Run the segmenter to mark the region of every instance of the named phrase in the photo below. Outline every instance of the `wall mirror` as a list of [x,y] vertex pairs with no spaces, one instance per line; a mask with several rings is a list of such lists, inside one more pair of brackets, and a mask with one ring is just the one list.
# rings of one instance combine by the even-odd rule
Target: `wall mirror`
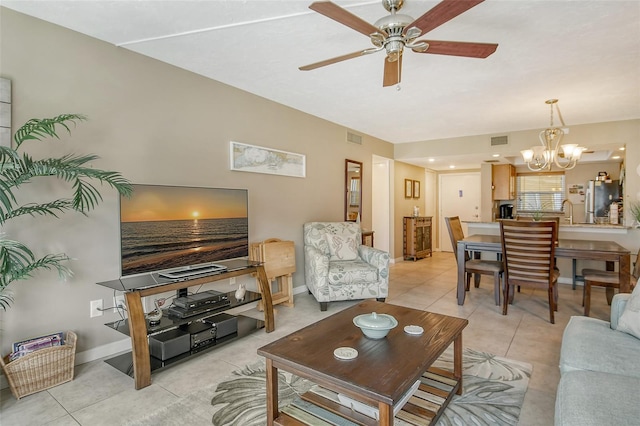
[[345,221],[356,221],[362,217],[362,162],[346,159],[345,164]]

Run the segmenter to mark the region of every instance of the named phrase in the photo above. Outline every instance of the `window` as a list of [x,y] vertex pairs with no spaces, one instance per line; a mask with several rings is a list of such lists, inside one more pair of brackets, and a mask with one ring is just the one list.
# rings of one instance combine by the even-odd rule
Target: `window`
[[351,178],[350,185],[350,205],[351,207],[355,207],[359,206],[360,200],[360,178]]
[[562,210],[562,202],[565,198],[565,176],[563,172],[543,172],[541,173],[526,173],[517,175],[517,211],[527,213],[537,212],[554,213],[560,213]]

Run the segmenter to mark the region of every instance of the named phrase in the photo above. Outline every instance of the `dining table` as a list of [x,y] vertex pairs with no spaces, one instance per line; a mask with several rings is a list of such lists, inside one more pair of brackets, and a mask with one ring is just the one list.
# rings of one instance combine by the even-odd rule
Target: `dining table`
[[[624,293],[630,293],[630,267],[631,263],[629,250],[613,241],[604,241],[569,239],[559,238],[555,250],[555,257],[562,258],[589,260],[597,260],[617,263],[620,287],[619,292]],[[502,253],[501,239],[499,235],[492,235],[474,234],[459,240],[457,246],[457,263],[458,267],[457,298],[458,305],[464,304],[466,294],[465,287],[465,252],[487,252]],[[575,284],[575,269],[573,278]]]

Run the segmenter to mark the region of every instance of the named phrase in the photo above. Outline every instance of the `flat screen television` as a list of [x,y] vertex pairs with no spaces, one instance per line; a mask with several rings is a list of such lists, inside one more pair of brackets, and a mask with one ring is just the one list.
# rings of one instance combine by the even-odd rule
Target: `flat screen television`
[[216,266],[213,262],[248,256],[248,191],[244,189],[231,189],[133,184],[133,194],[129,197],[120,197],[121,277],[172,269],[177,271],[195,269],[211,265]]

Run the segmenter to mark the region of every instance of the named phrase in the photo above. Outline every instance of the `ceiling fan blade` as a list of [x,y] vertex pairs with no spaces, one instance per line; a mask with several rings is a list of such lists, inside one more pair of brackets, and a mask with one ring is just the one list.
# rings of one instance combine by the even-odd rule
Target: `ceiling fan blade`
[[442,41],[420,40],[417,42],[426,42],[429,46],[424,52],[413,50],[418,53],[424,53],[446,55],[481,58],[486,58],[495,52],[499,44],[491,43],[459,42],[453,41]]
[[355,30],[367,36],[368,36],[374,33],[383,33],[381,30],[341,7],[330,1],[318,1],[311,4],[309,8],[315,11]]
[[485,0],[443,0],[443,1],[418,18],[413,22],[405,27],[405,31],[412,27],[416,27],[420,29],[423,35],[461,14],[484,1]]
[[350,59],[362,56],[371,53],[371,49],[366,49],[361,51],[351,53],[318,62],[300,67],[299,66],[299,70],[306,71],[315,69],[332,64]]
[[400,55],[397,61],[389,62],[385,56],[384,65],[383,87],[393,86],[394,85],[400,83],[401,79],[402,63],[402,59],[403,55]]

